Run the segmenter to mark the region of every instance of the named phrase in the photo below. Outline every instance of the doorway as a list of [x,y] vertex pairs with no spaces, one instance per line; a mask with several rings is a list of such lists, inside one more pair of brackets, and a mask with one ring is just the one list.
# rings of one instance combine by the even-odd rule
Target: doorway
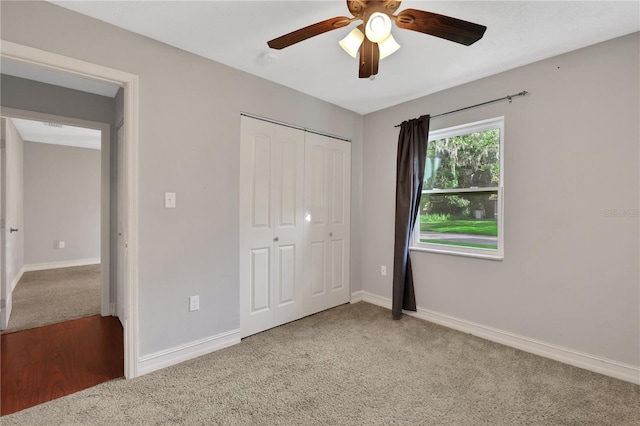
[[[137,258],[138,236],[137,220],[138,216],[137,193],[137,166],[138,138],[137,134],[138,122],[138,77],[132,74],[21,45],[3,40],[0,56],[9,60],[71,75],[88,80],[104,82],[124,87],[124,120],[127,124],[124,131],[127,143],[123,154],[127,176],[127,184],[125,190],[126,208],[124,213],[126,217],[126,255],[125,269],[122,275],[124,292],[123,314],[124,342],[124,371],[126,379],[138,376],[138,358],[137,279]],[[103,235],[103,241],[109,241],[110,234]],[[111,312],[111,307],[107,306],[107,311]]]
[[110,315],[109,285],[111,280],[110,273],[109,240],[104,240],[101,234],[109,236],[109,196],[100,192],[109,189],[109,124],[85,122],[67,118],[4,108],[3,135],[6,141],[3,170],[11,179],[3,179],[3,187],[8,187],[7,197],[3,198],[3,217],[10,226],[9,243],[13,256],[8,252],[4,262],[10,267],[3,269],[3,298],[9,302],[2,316],[2,332],[13,332],[98,314]]

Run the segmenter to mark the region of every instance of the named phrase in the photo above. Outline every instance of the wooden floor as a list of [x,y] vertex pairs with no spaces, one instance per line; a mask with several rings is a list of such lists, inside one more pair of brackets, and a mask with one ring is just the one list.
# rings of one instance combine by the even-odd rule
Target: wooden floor
[[93,316],[18,332],[4,334],[0,336],[1,403],[0,414],[5,415],[88,388],[124,375],[123,329],[117,317],[103,317]]

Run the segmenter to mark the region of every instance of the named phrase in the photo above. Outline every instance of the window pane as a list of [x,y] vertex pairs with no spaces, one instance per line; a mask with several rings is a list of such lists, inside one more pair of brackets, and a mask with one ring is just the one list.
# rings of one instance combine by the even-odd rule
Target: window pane
[[429,141],[425,170],[424,184],[423,188],[427,190],[484,187],[493,187],[500,186],[500,128],[487,130]]
[[445,245],[491,249],[498,250],[498,215],[499,211],[497,190],[486,192],[435,194],[423,194],[421,199],[420,212],[420,227],[419,242],[424,243],[441,244]]

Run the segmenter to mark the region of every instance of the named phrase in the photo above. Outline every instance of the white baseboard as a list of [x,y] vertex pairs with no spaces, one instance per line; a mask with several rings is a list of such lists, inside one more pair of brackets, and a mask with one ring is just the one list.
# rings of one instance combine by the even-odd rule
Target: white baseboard
[[39,271],[43,270],[64,268],[100,264],[101,262],[101,258],[93,258],[89,259],[85,259],[62,261],[50,262],[46,263],[32,264],[24,265],[24,272]]
[[10,284],[9,289],[10,289],[6,299],[4,308],[0,312],[0,330],[4,330],[8,328],[8,324],[12,310],[12,294],[15,288],[22,277],[25,271],[24,264],[18,272]]
[[350,303],[355,303],[359,302],[363,300],[363,297],[364,291],[362,290],[354,292],[351,295]]
[[12,293],[9,293],[5,301],[4,307],[0,311],[0,330],[4,330],[8,328],[9,321],[12,310]]
[[238,329],[199,340],[141,357],[138,363],[138,376],[142,375],[164,368],[216,351],[240,343],[240,330]]
[[10,291],[13,292],[13,291],[22,277],[25,271],[25,265],[23,265],[20,269],[12,282],[10,287]]
[[[564,347],[530,338],[513,333],[426,309],[417,307],[417,312],[404,311],[405,314],[495,342],[591,371],[640,385],[640,366],[631,365]],[[363,291],[361,297],[362,301],[377,305],[389,309],[393,306],[391,299]]]

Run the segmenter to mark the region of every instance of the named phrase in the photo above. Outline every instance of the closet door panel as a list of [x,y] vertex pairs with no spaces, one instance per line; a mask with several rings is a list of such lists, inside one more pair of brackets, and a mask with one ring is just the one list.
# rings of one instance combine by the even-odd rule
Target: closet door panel
[[327,236],[329,232],[329,204],[330,200],[329,195],[330,188],[329,175],[329,150],[324,140],[318,135],[306,133],[305,137],[306,149],[305,174],[305,204],[307,209],[305,219],[305,256],[306,260],[305,277],[305,313],[312,314],[327,309],[327,298],[329,282],[329,267],[327,241]]
[[274,312],[273,327],[301,318],[304,314],[301,288],[304,270],[303,257],[304,171],[304,132],[287,127],[271,124],[275,133],[275,143],[272,152],[274,160],[272,164],[273,169],[272,178],[274,201],[274,226],[272,240],[275,247],[274,272]]
[[268,329],[303,316],[302,297],[300,286],[303,270],[303,225],[304,201],[303,197],[304,157],[304,132],[246,117],[241,118],[240,211],[240,307],[241,333],[243,337]]
[[307,159],[305,169],[307,176],[305,188],[305,195],[308,215],[305,227],[305,239],[308,249],[307,274],[308,290],[310,294],[309,311],[314,313],[350,301],[349,269],[350,245],[350,143],[315,134],[307,133],[306,138]]
[[296,291],[295,287],[296,281],[296,247],[293,245],[280,245],[278,248],[278,258],[277,262],[278,274],[278,287],[277,300],[278,308],[288,304],[294,303],[296,299]]
[[289,227],[294,228],[299,222],[298,217],[301,213],[301,206],[298,202],[301,197],[301,189],[297,182],[303,178],[299,156],[301,148],[294,140],[288,138],[280,142],[280,157],[278,166],[280,170],[277,192],[278,198],[278,221],[277,226],[280,228]]
[[324,241],[320,241],[311,243],[310,257],[311,257],[309,272],[309,276],[311,283],[311,297],[314,298],[320,297],[325,295],[325,246]]
[[268,135],[259,133],[254,135],[250,142],[251,160],[251,169],[252,179],[250,188],[251,194],[251,226],[254,230],[259,229],[267,229],[271,227],[271,200],[272,196],[271,189],[271,149],[273,145],[272,138]]
[[330,151],[330,204],[331,219],[329,236],[331,253],[328,257],[331,262],[329,266],[331,280],[328,298],[328,306],[330,307],[349,302],[351,296],[350,291],[350,218],[351,152],[351,145],[346,142],[333,139],[327,141]]
[[270,248],[257,248],[251,250],[250,279],[250,314],[256,314],[270,309],[270,301],[271,275],[270,266],[271,262],[270,257]]
[[345,288],[344,263],[345,258],[344,241],[342,240],[338,240],[336,241],[331,241],[331,283],[330,288],[332,292],[341,290]]
[[325,146],[312,142],[310,146],[310,152],[309,159],[306,170],[311,180],[308,192],[308,196],[311,201],[309,210],[312,227],[321,231],[323,227],[327,225],[327,210],[328,200],[326,188],[327,184],[327,150]]
[[243,116],[242,123],[240,153],[241,160],[240,170],[240,309],[242,338],[260,331],[263,324],[272,322],[273,286],[272,249],[273,219],[272,154],[274,143],[274,135],[253,120],[246,120]]

